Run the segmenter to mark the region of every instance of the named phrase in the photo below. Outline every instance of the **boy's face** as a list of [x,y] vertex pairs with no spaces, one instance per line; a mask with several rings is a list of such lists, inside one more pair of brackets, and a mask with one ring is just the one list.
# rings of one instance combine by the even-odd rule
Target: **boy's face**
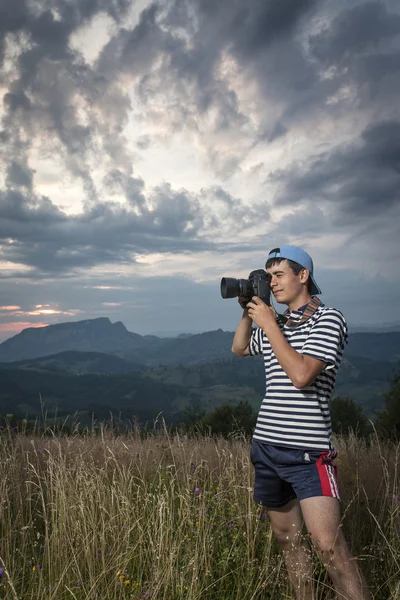
[[303,269],[297,276],[294,272],[285,259],[280,262],[280,264],[276,264],[267,269],[267,272],[271,278],[270,284],[273,295],[278,303],[289,305],[294,302],[295,302],[297,297],[304,293],[304,282],[306,282],[308,277],[308,269]]

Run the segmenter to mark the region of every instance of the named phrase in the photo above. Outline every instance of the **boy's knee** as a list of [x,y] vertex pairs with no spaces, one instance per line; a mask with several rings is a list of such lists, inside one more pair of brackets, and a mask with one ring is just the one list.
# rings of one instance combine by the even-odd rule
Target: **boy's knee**
[[289,550],[297,547],[301,544],[302,536],[300,532],[293,527],[291,528],[273,527],[272,525],[272,530],[282,550]]

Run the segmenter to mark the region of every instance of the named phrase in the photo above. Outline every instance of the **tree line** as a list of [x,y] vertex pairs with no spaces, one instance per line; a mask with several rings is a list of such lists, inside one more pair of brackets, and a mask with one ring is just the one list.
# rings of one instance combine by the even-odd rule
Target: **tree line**
[[[375,431],[379,436],[389,439],[400,440],[400,366],[391,379],[387,392],[383,394],[384,404],[383,410],[377,413],[375,421],[371,421],[364,412],[362,406],[352,398],[336,396],[331,401],[332,428],[335,434],[347,435],[351,432],[358,437],[366,438]],[[173,428],[182,430],[189,434],[193,432],[229,436],[239,432],[250,437],[256,425],[257,413],[249,402],[243,400],[237,404],[222,403],[207,413],[199,404],[186,405],[167,425]],[[58,432],[68,434],[89,429],[95,430],[99,424],[108,422],[117,433],[125,431],[130,427],[134,427],[145,432],[154,429],[154,422],[129,421],[127,413],[115,412],[110,411],[109,407],[90,405],[82,427],[78,427],[66,418],[48,423],[23,419],[13,414],[0,414],[0,434],[32,433],[32,431],[46,431],[51,434]],[[165,422],[162,413],[157,422]]]

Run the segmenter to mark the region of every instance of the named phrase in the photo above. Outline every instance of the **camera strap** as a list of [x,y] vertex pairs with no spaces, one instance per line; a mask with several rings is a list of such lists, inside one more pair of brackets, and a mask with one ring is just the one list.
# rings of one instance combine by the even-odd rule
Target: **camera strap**
[[317,310],[322,304],[322,302],[317,296],[313,296],[311,301],[307,304],[300,318],[289,318],[290,312],[288,308],[282,316],[287,321],[282,320],[287,327],[291,328],[295,328],[301,325],[311,317]]

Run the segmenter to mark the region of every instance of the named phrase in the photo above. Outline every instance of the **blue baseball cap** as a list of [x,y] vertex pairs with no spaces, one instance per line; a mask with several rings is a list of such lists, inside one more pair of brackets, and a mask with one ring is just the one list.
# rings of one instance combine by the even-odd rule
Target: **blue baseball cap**
[[315,295],[322,294],[321,290],[314,280],[313,271],[313,262],[309,254],[299,247],[290,245],[285,245],[271,250],[268,256],[268,259],[279,258],[291,260],[299,264],[304,268],[308,268],[311,283],[310,295]]

